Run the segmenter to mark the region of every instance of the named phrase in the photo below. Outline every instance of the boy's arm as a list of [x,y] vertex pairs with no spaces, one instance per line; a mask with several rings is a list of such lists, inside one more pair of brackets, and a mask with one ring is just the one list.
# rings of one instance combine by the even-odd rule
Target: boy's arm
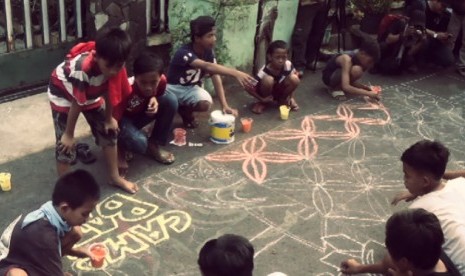
[[228,114],[232,114],[237,117],[238,113],[237,109],[230,108],[226,100],[225,92],[223,87],[221,77],[217,74],[215,74],[211,76],[213,84],[214,87],[219,99],[223,112]]
[[105,106],[105,120],[104,124],[105,132],[108,133],[109,131],[113,131],[116,135],[119,131],[118,124],[117,120],[113,117],[113,107],[109,96],[109,92],[108,92],[104,94]]
[[81,107],[80,107],[75,99],[73,99],[69,110],[68,113],[65,131],[64,132],[62,136],[60,141],[61,145],[61,151],[64,152],[69,153],[74,145],[74,133],[77,120],[81,111]]
[[358,88],[363,89],[368,91],[372,91],[370,87],[364,84],[357,82],[353,83],[352,84],[352,85]]
[[352,84],[350,78],[350,72],[352,65],[351,59],[350,56],[346,55],[340,55],[336,60],[336,61],[341,67],[341,82],[342,90],[347,93],[358,95],[367,96],[377,99],[379,99],[379,98],[378,94],[370,90],[370,91],[363,89],[357,87]]
[[448,180],[460,177],[465,177],[465,170],[457,170],[453,171],[446,171],[443,176],[443,178]]
[[407,190],[402,192],[401,192],[396,195],[395,196],[392,200],[391,203],[393,205],[398,205],[396,204],[403,200],[404,200],[407,202],[414,200],[417,196],[413,195],[408,191]]
[[202,60],[197,58],[189,64],[193,67],[201,69],[212,75],[218,74],[221,75],[225,75],[234,77],[244,88],[251,87],[254,82],[254,78],[247,74],[238,70],[221,65],[216,63],[208,62]]
[[389,268],[387,258],[389,258],[388,254],[387,253],[383,259],[383,260],[373,264],[362,264],[357,261],[358,260],[353,259],[349,259],[342,262],[340,268],[340,272],[344,273],[345,274],[363,274],[367,273],[374,274],[385,274],[388,270]]

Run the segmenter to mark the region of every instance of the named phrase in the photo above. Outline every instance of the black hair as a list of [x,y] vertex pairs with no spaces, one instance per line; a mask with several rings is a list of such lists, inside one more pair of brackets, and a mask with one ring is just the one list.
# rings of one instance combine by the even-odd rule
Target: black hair
[[282,40],[276,40],[272,42],[271,42],[268,47],[266,53],[268,55],[272,55],[275,50],[278,49],[288,49],[288,46],[286,42]]
[[407,14],[409,18],[409,25],[416,26],[420,26],[424,28],[425,26],[426,21],[426,17],[425,10],[423,9],[415,8],[413,4],[412,7],[408,10],[408,14]]
[[127,59],[130,53],[131,47],[131,40],[129,36],[126,32],[121,29],[117,27],[111,28],[100,30],[95,39],[96,54],[100,57],[107,61],[109,67],[119,63],[124,63]]
[[162,59],[157,55],[153,53],[149,52],[145,52],[141,54],[135,59],[133,66],[133,71],[135,76],[149,72],[157,72],[161,75],[163,72],[164,68],[164,64]]
[[434,214],[422,209],[408,209],[394,214],[389,218],[386,224],[386,233],[385,244],[389,253],[394,260],[398,260],[405,258],[415,267],[419,269],[428,270],[434,268],[440,257],[442,249],[441,248],[444,241],[444,237],[439,220]]
[[378,42],[374,39],[366,35],[363,35],[361,44],[359,48],[359,51],[363,51],[364,53],[372,58],[374,62],[377,62],[380,58],[380,48]]
[[254,249],[251,243],[244,237],[232,234],[226,234],[216,239],[208,240],[199,252],[198,265],[203,276],[252,276],[252,272],[254,267],[253,259],[254,255]]
[[195,35],[196,36],[200,37],[202,36],[211,31],[212,31],[216,24],[215,19],[210,16],[200,16],[190,21],[190,29],[191,41],[194,42]]
[[401,156],[401,161],[405,163],[414,169],[420,171],[427,173],[431,173],[436,179],[436,180],[440,180],[443,176],[448,162],[449,156],[449,151],[444,145],[437,141],[422,140],[409,147],[407,150],[405,150]]
[[54,206],[58,206],[61,203],[67,203],[73,210],[81,206],[90,200],[99,200],[100,196],[100,188],[94,177],[86,170],[79,169],[68,173],[60,177],[57,181],[54,188],[52,196],[52,202]]

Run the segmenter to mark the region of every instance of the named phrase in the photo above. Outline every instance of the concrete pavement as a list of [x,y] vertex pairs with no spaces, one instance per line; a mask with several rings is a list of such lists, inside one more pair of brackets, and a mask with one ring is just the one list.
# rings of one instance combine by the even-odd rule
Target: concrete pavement
[[[464,168],[465,153],[463,149],[464,121],[462,110],[465,99],[465,80],[453,72],[424,72],[420,74],[395,77],[367,75],[365,81],[384,88],[381,105],[359,98],[339,102],[330,98],[322,85],[320,74],[307,71],[295,95],[302,109],[292,112],[288,121],[280,121],[278,109],[271,109],[260,115],[251,114],[248,105],[252,100],[238,87],[230,87],[228,94],[230,105],[238,108],[242,116],[254,117],[253,131],[247,134],[240,133],[237,119],[235,142],[225,146],[209,143],[208,113],[200,116],[201,128],[188,131],[188,141],[205,143],[203,148],[169,146],[178,158],[173,165],[165,166],[143,156],[136,156],[132,162],[128,178],[142,186],[138,194],[130,196],[106,185],[102,155],[91,139],[85,120],[79,119],[76,135],[90,144],[99,161],[91,165],[76,164],[76,168],[85,168],[94,173],[102,188],[102,200],[90,221],[83,228],[85,234],[82,245],[103,241],[111,250],[102,271],[91,268],[87,260],[66,260],[66,268],[80,275],[199,275],[196,263],[197,252],[206,241],[225,233],[241,234],[250,239],[255,247],[255,275],[264,275],[279,270],[289,275],[338,275],[337,267],[343,258],[352,257],[368,262],[383,254],[384,222],[396,209],[405,208],[406,203],[394,208],[388,203],[394,194],[403,189],[400,155],[405,148],[420,139],[440,139],[451,149],[452,156],[449,168]],[[0,193],[0,230],[20,214],[27,213],[49,199],[56,176],[53,148],[54,134],[47,96],[43,93],[0,105],[0,172],[12,173],[12,191]],[[178,117],[174,125],[180,126]]]

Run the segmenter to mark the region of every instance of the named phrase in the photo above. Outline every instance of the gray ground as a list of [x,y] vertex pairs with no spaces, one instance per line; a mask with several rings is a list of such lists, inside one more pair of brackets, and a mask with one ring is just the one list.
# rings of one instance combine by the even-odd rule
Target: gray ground
[[[384,87],[381,105],[359,98],[339,102],[330,98],[322,86],[319,73],[307,72],[297,92],[297,99],[301,106],[301,111],[291,113],[289,121],[280,121],[277,109],[270,109],[258,117],[249,111],[248,105],[251,101],[240,88],[234,87],[228,91],[231,105],[238,107],[241,115],[254,117],[252,133],[242,134],[236,121],[237,131],[234,143],[224,146],[209,143],[208,113],[199,117],[203,125],[195,131],[188,131],[188,141],[205,143],[203,148],[169,146],[178,159],[172,166],[161,165],[143,156],[138,156],[132,161],[128,178],[141,185],[141,191],[136,196],[129,196],[106,185],[102,155],[93,143],[84,120],[80,119],[77,135],[91,144],[99,160],[93,165],[75,165],[94,172],[103,190],[102,200],[90,221],[83,228],[85,235],[82,245],[103,241],[111,250],[102,270],[93,270],[87,260],[66,260],[66,267],[82,275],[199,275],[196,263],[197,252],[206,241],[225,233],[241,234],[251,240],[255,248],[255,276],[278,271],[291,275],[338,275],[338,266],[341,260],[351,256],[369,263],[383,254],[384,223],[393,211],[407,206],[391,207],[390,200],[395,193],[403,189],[400,153],[419,139],[440,139],[451,149],[452,156],[449,168],[465,168],[463,151],[464,121],[462,110],[465,99],[465,80],[453,72],[431,72],[395,77],[366,76],[365,81]],[[12,172],[13,190],[0,193],[0,229],[4,228],[16,217],[36,208],[49,198],[55,179],[53,147],[54,133],[46,93],[0,105],[0,172]]]

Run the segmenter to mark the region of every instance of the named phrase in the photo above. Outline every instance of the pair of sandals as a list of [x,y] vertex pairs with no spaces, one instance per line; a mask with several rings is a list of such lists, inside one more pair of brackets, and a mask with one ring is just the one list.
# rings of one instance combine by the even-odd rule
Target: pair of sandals
[[76,153],[76,157],[81,163],[86,164],[90,164],[95,162],[97,158],[96,157],[91,151],[89,145],[85,143],[77,143],[75,147]]
[[[251,108],[251,111],[256,114],[262,114],[265,109],[267,106],[268,105],[262,102],[257,102],[253,104]],[[288,105],[289,105],[291,111],[298,111],[300,108],[294,98],[291,98]]]

